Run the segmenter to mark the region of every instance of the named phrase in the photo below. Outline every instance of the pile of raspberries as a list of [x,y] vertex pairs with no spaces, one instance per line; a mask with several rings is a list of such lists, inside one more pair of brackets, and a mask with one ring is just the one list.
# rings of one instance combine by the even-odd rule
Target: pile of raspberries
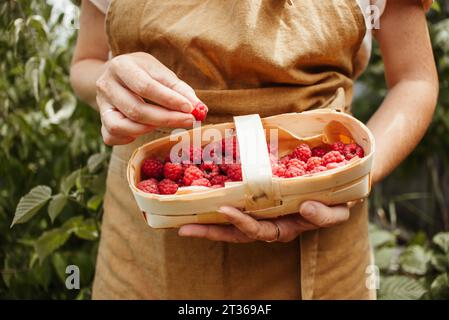
[[[223,188],[226,182],[242,181],[242,171],[239,156],[237,138],[234,136],[221,140],[222,162],[210,161],[211,157],[205,157],[203,149],[191,147],[186,156],[187,161],[180,163],[175,163],[168,159],[164,161],[150,158],[143,161],[141,168],[142,181],[137,184],[137,188],[148,193],[166,195],[175,194],[180,187],[193,186],[200,186],[210,188]],[[364,158],[364,150],[358,144],[345,144],[340,141],[332,144],[311,148],[306,144],[300,144],[289,154],[279,159],[275,156],[273,150],[269,150],[273,176],[283,178],[290,178],[313,174],[340,167],[356,156],[360,158]],[[209,148],[212,156],[216,148]]]

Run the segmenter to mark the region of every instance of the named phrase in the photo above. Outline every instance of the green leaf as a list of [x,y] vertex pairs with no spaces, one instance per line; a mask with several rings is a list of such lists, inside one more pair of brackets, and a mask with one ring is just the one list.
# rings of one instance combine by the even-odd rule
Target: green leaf
[[102,203],[103,199],[103,195],[101,194],[99,195],[95,195],[90,198],[87,203],[87,205],[88,209],[95,212],[98,210]]
[[397,250],[396,248],[390,247],[384,247],[375,251],[375,263],[378,268],[382,270],[389,270],[393,260],[394,254]]
[[386,244],[393,243],[395,242],[395,236],[390,232],[383,230],[379,229],[375,229],[370,232],[369,236],[370,238],[370,242],[373,248],[376,248]]
[[445,255],[437,253],[434,253],[431,258],[431,262],[432,266],[438,271],[441,272],[445,272],[449,271],[449,255]]
[[96,172],[100,167],[103,162],[107,159],[108,159],[109,155],[106,153],[98,153],[93,155],[88,159],[87,166],[89,172],[92,173]]
[[440,274],[432,283],[430,288],[433,300],[434,299],[440,299],[449,300],[449,274],[447,273],[443,273],[445,274]]
[[425,275],[428,269],[428,264],[430,260],[430,257],[423,247],[415,245],[411,245],[400,256],[399,260],[401,267],[405,272],[418,275]]
[[62,180],[60,187],[61,192],[67,195],[74,186],[75,186],[77,178],[81,175],[81,169],[79,169],[73,172]]
[[37,186],[31,190],[28,194],[21,198],[15,212],[14,218],[12,222],[11,227],[17,224],[24,223],[30,220],[48,201],[51,197],[51,189],[47,186]]
[[59,278],[62,282],[64,284],[66,279],[66,275],[65,271],[68,264],[67,261],[64,256],[59,252],[57,252],[52,255],[52,264]]
[[70,237],[71,233],[69,229],[62,227],[64,228],[57,228],[43,233],[36,242],[35,247],[37,253],[41,262],[45,260],[45,258],[51,254],[60,247],[65,244]]
[[449,253],[449,233],[445,232],[447,233],[439,233],[433,237],[433,243],[437,245],[444,253]]
[[99,235],[97,227],[95,220],[90,218],[85,220],[82,216],[78,216],[71,219],[64,224],[64,227],[74,233],[78,237],[85,240],[93,240],[97,239]]
[[379,298],[382,300],[416,300],[421,298],[426,291],[423,285],[418,281],[412,278],[404,276],[392,276],[386,277],[381,279],[380,285]]
[[48,213],[50,217],[53,223],[56,218],[62,211],[67,203],[68,199],[67,195],[63,194],[58,194],[54,196],[53,195],[52,199],[49,204],[48,209]]

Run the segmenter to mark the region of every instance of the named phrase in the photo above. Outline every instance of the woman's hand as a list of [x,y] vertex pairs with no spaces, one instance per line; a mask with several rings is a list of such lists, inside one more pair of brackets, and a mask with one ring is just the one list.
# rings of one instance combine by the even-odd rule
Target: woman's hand
[[102,135],[105,143],[109,145],[118,145],[130,143],[137,137],[148,132],[157,127],[188,127],[193,125],[194,118],[191,114],[194,104],[199,100],[196,96],[194,90],[184,82],[179,79],[174,73],[152,56],[146,53],[139,52],[118,56],[107,62],[105,70],[96,82],[97,92],[96,101],[98,105],[102,122]]
[[277,242],[288,242],[293,240],[299,236],[302,232],[322,228],[330,227],[341,223],[345,221],[349,218],[349,209],[353,204],[342,205],[330,207],[318,202],[312,201],[307,201],[300,206],[299,213],[268,220],[257,220],[232,207],[224,207],[220,208],[219,212],[224,214],[231,224],[229,225],[200,225],[194,224],[182,226],[179,230],[179,235],[189,237],[204,238],[215,241],[222,241],[236,243],[246,243],[256,241]]

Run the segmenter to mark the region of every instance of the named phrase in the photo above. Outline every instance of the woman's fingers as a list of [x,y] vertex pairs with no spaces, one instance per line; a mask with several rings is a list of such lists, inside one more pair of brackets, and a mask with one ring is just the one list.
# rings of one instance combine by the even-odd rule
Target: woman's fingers
[[[148,99],[155,103],[172,110],[186,113],[190,113],[193,109],[193,103],[187,98],[175,90],[174,89],[182,86],[179,79],[175,76],[175,79],[167,80],[168,76],[171,72],[167,71],[158,75],[160,79],[154,78],[137,64],[127,57],[119,58],[111,62],[111,67],[113,71],[126,86],[128,88],[140,97]],[[164,85],[164,82],[168,83],[171,85],[169,86]]]
[[[109,104],[103,104],[100,108],[102,122],[105,127],[110,134],[116,136],[126,136],[137,137],[152,131],[154,127],[134,122],[126,117],[119,111],[110,105]],[[106,105],[108,109],[104,109]]]
[[126,136],[115,136],[108,132],[104,125],[102,125],[101,130],[102,137],[105,144],[110,146],[119,145],[123,145],[128,144],[134,141],[135,139],[134,137]]
[[185,225],[180,228],[178,232],[179,236],[199,238],[203,238],[214,241],[222,241],[234,243],[246,243],[254,241],[248,237],[238,229],[231,225],[205,225],[192,224],[188,225]]
[[162,107],[145,103],[142,99],[123,87],[118,83],[114,81],[105,81],[98,84],[100,100],[106,100],[112,105],[119,109],[124,116],[135,122],[156,127],[189,127],[193,125],[194,117],[190,114],[176,111],[172,111]]
[[349,218],[349,209],[347,205],[341,205],[330,207],[323,204],[319,202],[313,201],[305,201],[300,207],[299,214],[306,220],[310,223],[320,228],[332,226],[341,223],[345,221]]
[[250,216],[241,212],[236,208],[224,206],[217,210],[221,213],[225,214],[229,222],[231,223],[249,238],[256,240],[265,241],[271,241],[277,239],[277,229],[276,224],[269,220],[263,221],[258,221]]

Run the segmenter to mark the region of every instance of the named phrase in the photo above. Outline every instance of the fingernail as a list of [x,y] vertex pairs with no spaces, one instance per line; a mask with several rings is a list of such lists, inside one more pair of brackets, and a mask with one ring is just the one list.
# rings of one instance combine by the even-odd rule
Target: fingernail
[[194,123],[195,120],[193,116],[191,115],[189,115],[189,116],[186,120],[182,121],[182,126],[185,127],[192,127]]
[[181,111],[187,113],[191,113],[193,110],[193,106],[189,103],[187,104],[183,104],[181,107]]
[[304,214],[310,215],[314,215],[316,211],[316,206],[310,203],[304,203],[300,208],[300,212]]

